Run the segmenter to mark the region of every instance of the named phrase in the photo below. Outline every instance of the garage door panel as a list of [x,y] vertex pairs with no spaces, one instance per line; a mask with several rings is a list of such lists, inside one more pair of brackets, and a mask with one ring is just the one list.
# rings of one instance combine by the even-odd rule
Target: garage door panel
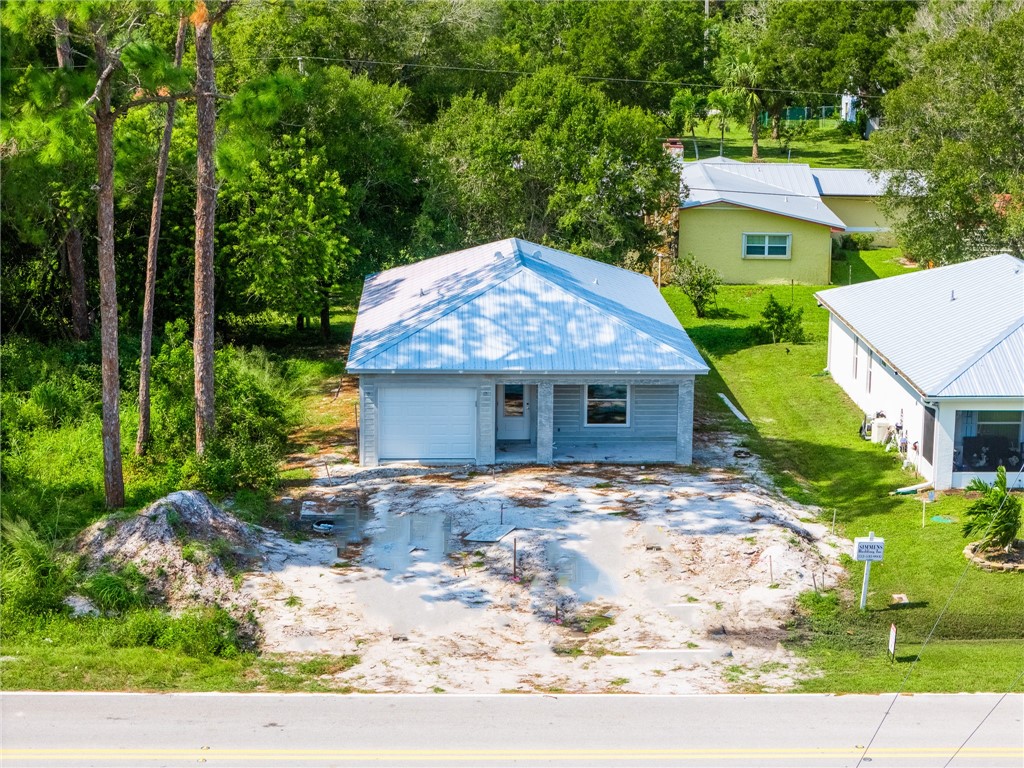
[[379,414],[380,434],[380,459],[474,460],[476,453],[476,432],[477,426],[476,401],[477,393],[475,388],[386,387],[380,390]]

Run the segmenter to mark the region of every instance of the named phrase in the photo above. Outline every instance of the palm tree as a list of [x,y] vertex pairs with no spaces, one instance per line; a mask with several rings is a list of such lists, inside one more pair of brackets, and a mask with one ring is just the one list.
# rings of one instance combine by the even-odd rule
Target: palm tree
[[762,96],[763,76],[752,48],[746,47],[721,60],[720,77],[725,86],[732,89],[739,94],[740,109],[748,124],[752,138],[752,160],[759,160],[759,145],[760,115],[764,108],[764,102]]
[[720,156],[724,155],[724,132],[735,109],[736,99],[735,92],[727,88],[721,88],[707,94],[705,119],[709,126],[714,123],[720,132]]
[[671,128],[679,137],[690,132],[694,145],[696,158],[698,157],[695,133],[696,127],[706,116],[706,109],[703,98],[699,95],[693,93],[691,89],[685,88],[676,92],[670,103],[670,120]]
[[975,535],[980,533],[982,537],[977,544],[977,551],[1000,548],[1009,552],[1014,543],[1021,524],[1021,499],[1009,493],[1007,489],[1006,467],[1000,466],[997,470],[997,476],[994,484],[989,484],[975,477],[965,490],[982,492],[983,496],[968,507],[962,529],[964,535]]

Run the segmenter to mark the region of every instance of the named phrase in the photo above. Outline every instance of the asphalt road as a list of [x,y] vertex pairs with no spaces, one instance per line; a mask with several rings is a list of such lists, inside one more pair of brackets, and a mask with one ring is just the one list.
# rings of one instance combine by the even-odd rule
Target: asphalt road
[[[455,695],[85,694],[5,693],[0,696],[0,764],[5,768],[28,766],[362,766],[484,765],[489,766],[845,766],[917,768],[1024,767],[1024,696],[965,695],[865,696],[792,695],[642,696],[459,696]],[[864,749],[881,723],[881,728],[866,754]]]

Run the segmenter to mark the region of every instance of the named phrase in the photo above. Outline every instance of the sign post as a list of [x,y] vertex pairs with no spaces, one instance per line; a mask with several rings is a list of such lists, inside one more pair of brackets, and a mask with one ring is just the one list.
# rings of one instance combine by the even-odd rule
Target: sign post
[[897,637],[897,626],[892,622],[890,629],[888,648],[891,658],[891,663],[894,663]]
[[884,552],[884,539],[876,539],[872,530],[867,537],[857,537],[854,541],[854,561],[865,561],[865,567],[860,604],[860,610],[865,610],[867,597],[871,563],[875,561],[882,561]]

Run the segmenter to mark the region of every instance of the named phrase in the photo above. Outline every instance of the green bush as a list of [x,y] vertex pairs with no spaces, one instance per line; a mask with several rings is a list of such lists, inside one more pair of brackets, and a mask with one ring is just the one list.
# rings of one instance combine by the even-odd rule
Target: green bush
[[239,645],[236,620],[221,607],[207,607],[189,610],[176,617],[156,609],[131,612],[115,628],[111,641],[112,647],[143,647],[148,646],[177,651],[187,655],[200,658],[213,656],[232,657],[239,653]]
[[681,288],[683,292],[693,303],[696,316],[700,318],[706,317],[707,309],[716,301],[718,290],[722,283],[721,274],[713,268],[700,262],[690,253],[684,258],[677,261],[673,272],[672,281]]
[[1008,552],[1014,544],[1021,525],[1021,513],[1022,503],[1019,497],[1008,491],[1006,468],[999,465],[995,483],[989,484],[975,477],[968,486],[966,490],[981,492],[983,497],[976,500],[967,508],[961,530],[965,536],[981,535],[978,545],[980,550],[1000,548]]
[[806,341],[806,334],[802,325],[803,309],[792,306],[786,308],[776,300],[774,295],[770,295],[766,307],[762,313],[762,320],[757,324],[749,328],[752,336],[759,343],[777,343],[785,341],[793,343],[801,343]]
[[875,237],[872,233],[852,233],[842,235],[840,245],[843,250],[850,251],[868,250],[873,246]]
[[165,341],[154,360],[154,441],[157,450],[184,461],[182,481],[207,490],[224,493],[241,488],[269,490],[276,484],[278,462],[286,446],[288,428],[297,417],[292,402],[296,393],[284,367],[270,358],[263,349],[246,350],[230,346],[217,350],[215,357],[215,436],[201,457],[194,454],[194,401],[192,371],[192,353],[184,321],[167,325]]
[[121,613],[144,606],[147,601],[147,578],[132,564],[128,564],[124,568],[99,570],[87,578],[78,588],[102,613]]
[[0,548],[0,600],[4,613],[43,614],[64,611],[63,601],[73,585],[78,568],[78,560],[59,553],[54,546],[42,540],[25,519],[5,518],[0,525],[3,535],[3,542]]

